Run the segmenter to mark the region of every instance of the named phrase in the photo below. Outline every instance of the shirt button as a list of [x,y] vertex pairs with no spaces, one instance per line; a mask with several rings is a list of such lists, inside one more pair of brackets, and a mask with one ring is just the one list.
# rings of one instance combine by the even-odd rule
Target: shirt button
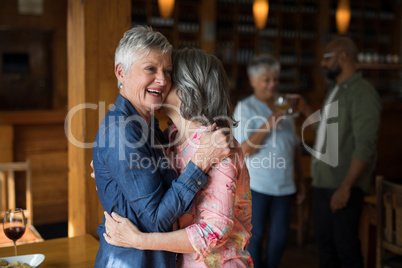
[[197,180],[197,184],[200,185],[201,185],[201,181]]

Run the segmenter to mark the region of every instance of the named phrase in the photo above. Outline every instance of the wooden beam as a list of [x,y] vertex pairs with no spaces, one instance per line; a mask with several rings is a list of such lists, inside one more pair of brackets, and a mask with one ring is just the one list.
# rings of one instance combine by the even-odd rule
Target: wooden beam
[[4,124],[9,125],[13,127],[12,125],[23,125],[44,124],[56,124],[63,123],[66,115],[66,112],[63,110],[39,110],[35,111],[31,110],[29,111],[14,111],[0,112],[0,127]]
[[9,124],[0,124],[0,163],[3,162],[3,163],[8,162],[12,162],[14,157],[13,156],[13,147],[14,129],[13,125]]
[[67,29],[68,64],[68,102],[69,112],[66,118],[66,131],[69,142],[68,149],[69,175],[69,237],[81,235],[88,233],[97,237],[96,230],[103,217],[102,209],[98,199],[94,181],[90,176],[91,170],[89,164],[92,158],[92,146],[99,124],[108,108],[109,104],[113,103],[118,94],[117,81],[114,75],[114,51],[124,32],[131,27],[131,0],[114,1],[104,0],[68,0]]

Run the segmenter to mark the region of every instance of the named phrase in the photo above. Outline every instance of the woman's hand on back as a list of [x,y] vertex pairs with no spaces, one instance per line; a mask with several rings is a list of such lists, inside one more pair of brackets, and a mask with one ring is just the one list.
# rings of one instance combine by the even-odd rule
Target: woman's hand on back
[[129,219],[121,217],[121,216],[114,212],[110,215],[105,211],[104,213],[106,221],[105,222],[105,227],[106,231],[103,235],[106,241],[107,242],[112,245],[121,247],[142,249],[141,246],[141,238],[143,234]]
[[227,157],[234,154],[235,152],[234,138],[229,128],[225,128],[217,129],[215,124],[211,125],[213,126],[208,127],[207,131],[203,132],[201,136],[200,146],[194,155],[191,160],[196,166],[200,168],[202,172],[207,174],[212,165],[220,162]]

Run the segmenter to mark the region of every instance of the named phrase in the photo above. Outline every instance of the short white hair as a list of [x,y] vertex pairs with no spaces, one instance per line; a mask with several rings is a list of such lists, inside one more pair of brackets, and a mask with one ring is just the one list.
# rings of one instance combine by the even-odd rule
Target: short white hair
[[249,77],[256,77],[260,75],[262,73],[268,70],[268,71],[279,74],[280,70],[280,64],[278,60],[272,56],[268,54],[264,54],[262,55],[258,55],[253,57],[252,59],[249,63],[247,68],[247,72]]
[[[169,42],[166,37],[159,32],[155,31],[149,26],[137,26],[125,32],[123,37],[120,41],[116,49],[115,56],[115,67],[120,63],[125,73],[129,71],[133,63],[141,56],[145,56],[149,54],[151,50],[155,49],[160,50],[162,55],[167,53],[171,54],[172,50],[172,46]],[[118,85],[120,88],[120,83],[118,80]]]

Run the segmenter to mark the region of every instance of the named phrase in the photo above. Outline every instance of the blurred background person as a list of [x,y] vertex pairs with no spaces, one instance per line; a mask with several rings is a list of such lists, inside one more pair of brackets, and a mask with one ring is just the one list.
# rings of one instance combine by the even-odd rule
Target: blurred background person
[[[254,94],[239,102],[234,111],[234,118],[240,123],[234,130],[234,136],[241,144],[250,176],[250,186],[252,194],[252,235],[248,249],[254,261],[255,267],[268,267],[273,268],[278,267],[286,245],[289,231],[291,202],[294,195],[297,191],[296,200],[298,205],[304,200],[305,188],[302,182],[302,176],[300,142],[296,132],[294,118],[287,116],[283,116],[283,113],[275,104],[279,83],[280,63],[270,55],[260,55],[253,58],[249,64],[247,70],[250,84],[254,90]],[[266,245],[263,245],[268,222],[268,228],[269,238]],[[295,184],[294,172],[298,182]],[[262,259],[265,254],[265,261]],[[262,248],[266,248],[265,253]]]
[[[323,106],[321,114],[321,120],[318,124],[314,151],[316,155],[312,160],[313,209],[315,234],[320,254],[320,267],[324,268],[339,267],[363,267],[360,241],[358,237],[358,228],[364,201],[364,194],[369,192],[372,181],[372,174],[376,152],[377,139],[380,125],[381,109],[381,101],[374,87],[356,71],[356,59],[358,51],[354,41],[347,37],[336,37],[325,46],[321,67],[327,79],[331,82]],[[328,126],[337,123],[337,133],[330,132]],[[302,110],[311,118],[308,105],[303,103],[306,108]]]

